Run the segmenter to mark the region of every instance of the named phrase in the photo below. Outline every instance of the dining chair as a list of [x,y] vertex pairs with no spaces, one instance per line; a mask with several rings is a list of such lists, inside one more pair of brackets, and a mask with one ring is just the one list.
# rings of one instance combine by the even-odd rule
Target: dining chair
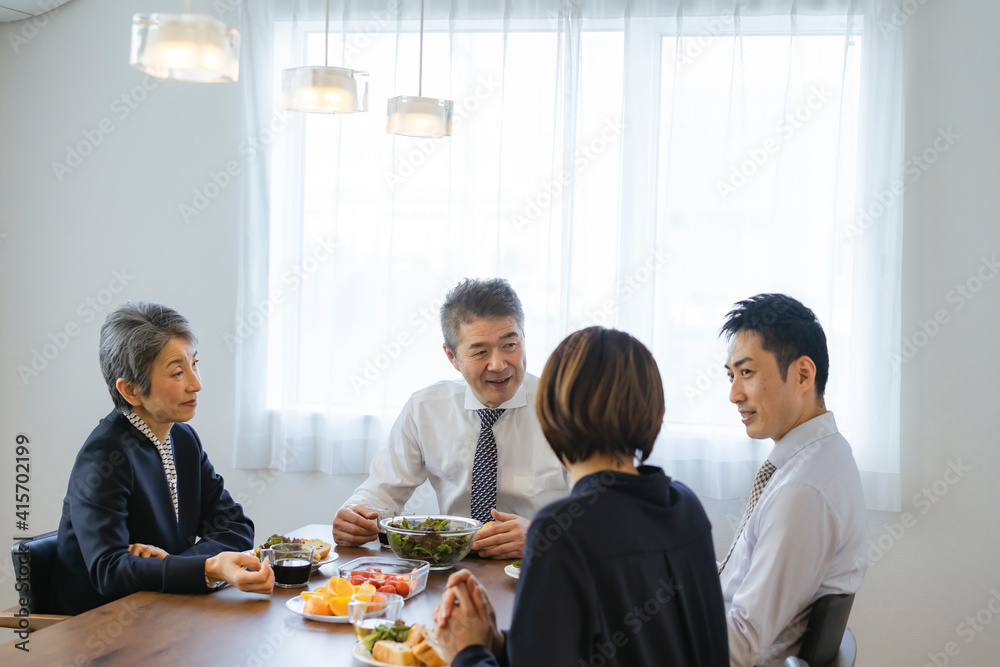
[[820,598],[812,605],[807,620],[807,627],[801,642],[798,658],[787,658],[783,667],[797,667],[804,664],[810,667],[837,667],[854,664],[856,647],[852,633],[848,630],[847,625],[855,594],[830,594]]
[[[26,597],[28,613],[27,620],[28,626],[24,626],[25,617],[21,614],[22,606],[18,604],[0,613],[0,627],[35,630],[45,627],[70,617],[61,615],[46,614],[50,611],[52,572],[57,560],[58,548],[58,531],[53,531],[30,539],[16,542],[11,548],[16,598]],[[28,585],[25,590],[21,584],[26,581]]]

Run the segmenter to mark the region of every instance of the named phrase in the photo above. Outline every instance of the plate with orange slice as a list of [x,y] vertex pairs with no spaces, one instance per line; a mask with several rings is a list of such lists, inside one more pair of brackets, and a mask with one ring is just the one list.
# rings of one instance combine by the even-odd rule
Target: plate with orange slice
[[375,592],[375,586],[367,583],[354,586],[347,580],[340,577],[332,577],[326,584],[310,591],[305,591],[295,597],[288,599],[285,606],[291,611],[311,620],[329,623],[348,623],[348,603],[352,594],[362,592]]

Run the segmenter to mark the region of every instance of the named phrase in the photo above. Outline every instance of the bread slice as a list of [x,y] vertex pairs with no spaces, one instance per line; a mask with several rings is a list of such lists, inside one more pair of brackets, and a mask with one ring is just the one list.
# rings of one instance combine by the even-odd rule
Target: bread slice
[[313,546],[314,550],[313,554],[314,558],[314,561],[321,561],[327,558],[332,548],[331,544],[317,538],[305,540],[305,544]]
[[409,644],[386,640],[379,640],[374,645],[372,651],[373,658],[379,661],[392,665],[401,665],[418,667],[422,664],[415,656]]
[[412,626],[406,642],[412,645],[412,651],[415,657],[424,665],[428,667],[447,667],[447,663],[442,659],[436,649],[436,637],[433,629],[428,629],[421,625]]

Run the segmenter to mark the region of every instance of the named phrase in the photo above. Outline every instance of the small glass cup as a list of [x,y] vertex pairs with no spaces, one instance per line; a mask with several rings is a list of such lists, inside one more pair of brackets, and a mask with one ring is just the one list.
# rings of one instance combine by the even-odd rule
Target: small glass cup
[[261,551],[261,558],[267,557],[275,573],[275,586],[283,588],[298,588],[305,587],[311,575],[313,559],[313,546],[304,544],[282,543]]
[[354,626],[356,637],[360,640],[372,632],[381,624],[393,624],[400,619],[404,601],[402,596],[395,594],[373,592],[375,593],[356,593],[352,595],[348,605],[348,620]]
[[404,516],[412,516],[414,512],[406,510],[384,509],[375,509],[379,516],[375,520],[379,527],[378,538],[382,549],[389,549],[388,536],[386,530],[382,527],[381,522],[383,519]]

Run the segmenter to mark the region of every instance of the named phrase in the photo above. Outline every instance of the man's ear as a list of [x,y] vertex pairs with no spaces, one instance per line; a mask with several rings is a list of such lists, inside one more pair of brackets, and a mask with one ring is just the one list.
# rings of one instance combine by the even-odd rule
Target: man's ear
[[443,349],[449,361],[457,371],[461,372],[459,364],[453,352],[445,342],[443,345]]
[[122,378],[118,378],[116,382],[115,386],[121,395],[128,403],[134,407],[141,405],[141,395],[137,386],[133,383]]
[[798,389],[804,393],[815,387],[816,375],[816,367],[814,361],[808,356],[804,355],[793,362],[792,369],[794,372],[794,376]]

